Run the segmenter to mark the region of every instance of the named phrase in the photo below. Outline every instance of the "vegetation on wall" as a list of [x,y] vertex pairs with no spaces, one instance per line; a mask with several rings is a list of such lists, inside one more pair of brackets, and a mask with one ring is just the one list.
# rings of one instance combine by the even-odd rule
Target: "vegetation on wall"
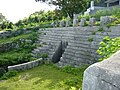
[[5,38],[7,39],[2,39],[1,38],[0,43],[3,43],[1,44],[16,42],[18,43],[18,46],[14,49],[7,52],[1,53],[0,54],[0,65],[1,67],[5,67],[9,65],[12,65],[25,62],[33,60],[35,58],[32,58],[31,54],[30,54],[33,49],[34,47],[35,49],[35,44],[34,44],[37,38],[37,32],[32,32],[28,34],[23,34],[15,37]]
[[120,50],[120,37],[115,38],[111,39],[111,38],[107,36],[102,40],[104,41],[100,42],[100,46],[98,50],[97,51],[101,56],[100,60],[104,60],[111,56],[113,54],[117,51]]

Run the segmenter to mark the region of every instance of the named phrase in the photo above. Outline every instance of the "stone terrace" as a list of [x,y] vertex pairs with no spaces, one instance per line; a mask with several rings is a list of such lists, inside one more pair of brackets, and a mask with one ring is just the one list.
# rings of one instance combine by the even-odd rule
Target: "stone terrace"
[[42,44],[42,47],[40,46],[35,49],[34,50],[32,53],[33,56],[39,58],[40,58],[42,53],[47,53],[48,55],[48,59],[51,60],[61,67],[67,65],[75,66],[79,66],[83,64],[92,64],[98,61],[99,57],[100,57],[96,52],[99,46],[99,44],[105,36],[109,36],[112,38],[120,36],[120,29],[119,31],[120,26],[119,25],[117,26],[113,26],[109,28],[100,28],[99,26],[95,26],[89,27],[91,26],[85,27],[70,27],[56,28],[40,29],[39,32],[43,32],[42,33],[39,38],[39,44]]

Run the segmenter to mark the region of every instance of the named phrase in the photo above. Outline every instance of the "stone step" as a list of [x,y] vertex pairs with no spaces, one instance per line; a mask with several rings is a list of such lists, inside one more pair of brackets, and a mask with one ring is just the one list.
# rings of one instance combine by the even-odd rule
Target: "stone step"
[[78,55],[82,54],[83,55],[94,56],[98,55],[97,52],[85,50],[84,49],[80,51],[74,50],[68,49],[70,50],[66,49],[68,50],[65,50],[64,54],[69,53],[73,54],[73,55],[77,54],[75,55],[79,54]]
[[89,55],[82,53],[77,54],[75,53],[67,53],[69,52],[65,53],[61,56],[64,58],[69,57],[73,59],[76,57],[77,58],[83,58],[84,56],[84,59],[91,59],[89,60],[94,59],[95,56]]
[[62,58],[64,59],[60,60],[60,62],[68,63],[72,62],[75,66],[76,65],[80,63],[91,64],[94,62],[88,59],[80,58],[75,58],[71,59],[71,57],[65,57],[67,58]]

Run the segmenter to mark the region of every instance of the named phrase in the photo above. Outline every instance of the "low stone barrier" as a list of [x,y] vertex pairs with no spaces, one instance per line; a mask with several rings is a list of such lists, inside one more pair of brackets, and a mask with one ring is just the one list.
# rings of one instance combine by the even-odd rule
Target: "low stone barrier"
[[41,57],[40,59],[33,61],[25,63],[12,66],[8,66],[8,71],[14,70],[18,70],[17,71],[30,69],[39,65],[42,59]]
[[108,59],[101,62],[96,63],[87,68],[84,73],[83,84],[82,90],[120,90],[120,51],[119,51],[113,55],[109,58]]

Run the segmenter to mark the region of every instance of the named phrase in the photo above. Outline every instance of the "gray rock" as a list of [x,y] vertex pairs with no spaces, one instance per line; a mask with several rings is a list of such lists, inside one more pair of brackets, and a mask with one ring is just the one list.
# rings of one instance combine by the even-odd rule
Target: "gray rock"
[[106,60],[105,60],[101,62],[99,62],[90,66],[90,67],[85,70],[84,74],[83,85],[82,90],[120,90],[120,51],[119,51],[112,56]]
[[110,16],[101,16],[100,19],[100,25],[102,26],[110,23],[116,20],[117,19]]

